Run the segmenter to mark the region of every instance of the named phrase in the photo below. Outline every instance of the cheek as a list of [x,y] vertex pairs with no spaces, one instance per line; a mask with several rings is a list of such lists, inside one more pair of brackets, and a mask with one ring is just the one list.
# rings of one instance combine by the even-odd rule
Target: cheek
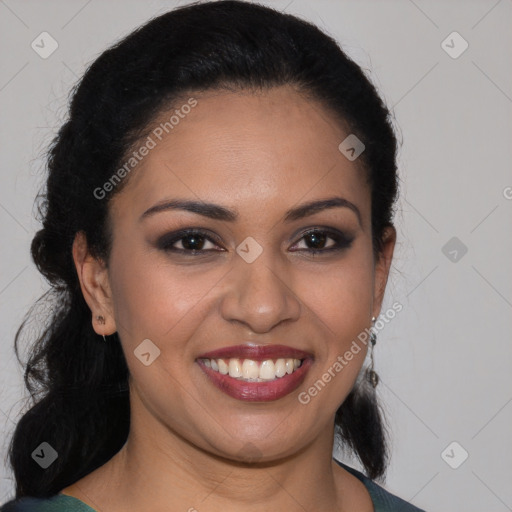
[[312,415],[318,418],[334,414],[351,390],[364,362],[368,348],[368,336],[367,332],[373,299],[373,276],[372,260],[359,253],[343,261],[337,270],[331,268],[325,276],[309,276],[304,282],[309,311],[312,316],[311,324],[316,324],[318,331],[317,339],[324,339],[323,343],[319,344],[316,356],[317,368],[298,397],[300,403],[307,406]]
[[132,250],[128,257],[120,257],[122,250],[112,251],[111,285],[114,297],[115,313],[118,331],[125,345],[132,346],[147,338],[154,340],[158,346],[168,346],[173,340],[177,343],[187,337],[191,330],[195,329],[209,302],[208,293],[222,277],[226,270],[212,267],[208,271],[200,269],[200,265],[180,267],[168,264],[159,256],[142,251]]
[[316,357],[318,365],[317,370],[312,376],[305,393],[300,398],[301,403],[309,403],[316,396],[322,397],[314,402],[313,408],[318,408],[318,414],[330,414],[334,412],[350,391],[364,362],[368,347],[367,343],[368,337],[366,331],[369,327],[373,300],[373,261],[370,241],[362,241],[335,265],[331,265],[322,273],[304,273],[302,283],[303,295],[307,300],[309,312],[312,316],[311,322],[317,326],[319,337],[325,341],[320,344]]
[[360,243],[361,248],[350,252],[336,264],[332,264],[314,272],[303,272],[301,279],[301,297],[311,312],[320,319],[341,342],[356,335],[367,326],[373,301],[373,260],[367,256],[367,249],[363,249]]

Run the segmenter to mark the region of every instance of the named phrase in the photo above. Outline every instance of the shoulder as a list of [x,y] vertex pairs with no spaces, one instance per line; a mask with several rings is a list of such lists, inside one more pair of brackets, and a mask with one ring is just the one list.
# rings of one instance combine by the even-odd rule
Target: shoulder
[[96,512],[92,508],[76,498],[66,495],[58,494],[48,498],[24,497],[14,500],[9,501],[0,507],[0,512]]
[[359,471],[346,465],[335,459],[334,459],[336,463],[355,476],[365,485],[370,495],[375,507],[375,512],[426,512],[411,504],[385,490],[385,489]]

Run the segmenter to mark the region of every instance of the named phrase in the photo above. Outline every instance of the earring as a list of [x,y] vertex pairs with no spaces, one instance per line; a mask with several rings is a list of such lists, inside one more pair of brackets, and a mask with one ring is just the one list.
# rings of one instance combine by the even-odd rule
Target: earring
[[[105,318],[103,316],[99,315],[97,316],[96,317],[97,321],[102,325],[105,325]],[[106,338],[104,334],[102,336],[104,341],[106,342]]]
[[[374,347],[376,343],[377,339],[376,335],[373,330],[370,335],[370,341],[371,345],[370,350],[371,350],[370,355],[370,367],[366,371],[366,376],[368,381],[375,389],[379,382],[379,378],[377,374],[374,369]],[[374,324],[376,319],[375,317],[372,317],[372,324]]]

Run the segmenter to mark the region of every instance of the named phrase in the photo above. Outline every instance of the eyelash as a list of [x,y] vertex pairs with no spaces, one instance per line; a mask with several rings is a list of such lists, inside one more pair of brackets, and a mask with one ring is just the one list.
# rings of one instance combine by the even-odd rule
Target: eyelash
[[[205,239],[217,245],[220,245],[219,241],[211,234],[201,229],[186,229],[173,233],[166,234],[157,241],[157,247],[164,251],[178,253],[188,256],[196,257],[212,251],[212,249],[201,249],[197,250],[191,249],[179,249],[172,246],[176,243],[192,235]],[[296,249],[292,252],[306,252],[313,256],[320,254],[326,254],[339,251],[348,248],[352,244],[353,238],[347,236],[343,233],[331,229],[319,228],[313,228],[303,233],[300,237],[299,242],[307,236],[313,234],[317,235],[319,234],[326,235],[336,243],[333,246],[322,249],[314,249],[310,248],[302,249]]]

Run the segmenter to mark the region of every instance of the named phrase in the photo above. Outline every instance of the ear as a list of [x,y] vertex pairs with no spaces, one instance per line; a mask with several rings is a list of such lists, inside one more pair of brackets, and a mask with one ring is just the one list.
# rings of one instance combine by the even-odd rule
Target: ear
[[113,311],[113,307],[111,290],[109,282],[108,270],[104,261],[92,255],[89,249],[85,233],[81,230],[75,236],[72,248],[72,255],[79,279],[82,293],[92,313],[92,324],[96,333],[100,335],[107,335],[112,334],[117,331]]
[[382,235],[382,250],[375,265],[374,284],[373,310],[372,315],[377,318],[379,316],[382,305],[390,268],[393,256],[394,249],[396,241],[396,229],[392,226],[386,226]]

